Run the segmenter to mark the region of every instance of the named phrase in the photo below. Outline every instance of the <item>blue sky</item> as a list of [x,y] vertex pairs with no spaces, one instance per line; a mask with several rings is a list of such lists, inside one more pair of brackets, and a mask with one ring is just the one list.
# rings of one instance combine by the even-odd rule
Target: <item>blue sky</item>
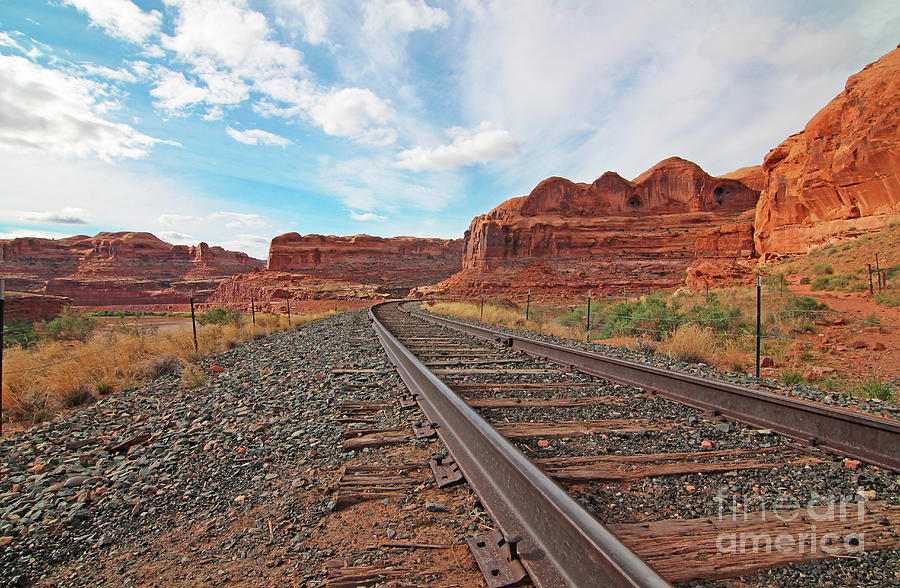
[[631,179],[666,156],[681,155],[716,175],[754,164],[842,90],[845,79],[898,44],[900,5],[895,0],[858,2],[631,2],[502,0],[0,0],[0,238],[29,235],[54,237],[110,230],[150,230],[170,242],[194,244],[202,240],[265,258],[269,239],[283,232],[460,237],[473,217],[555,175],[589,183],[609,169]]

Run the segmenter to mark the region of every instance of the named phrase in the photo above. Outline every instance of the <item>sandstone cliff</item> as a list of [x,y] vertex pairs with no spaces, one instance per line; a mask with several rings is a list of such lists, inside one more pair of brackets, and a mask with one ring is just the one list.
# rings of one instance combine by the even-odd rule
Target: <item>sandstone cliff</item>
[[413,287],[437,283],[461,268],[463,240],[404,237],[384,238],[366,235],[345,236],[301,235],[297,233],[287,233],[274,238],[271,243],[266,271],[237,275],[221,283],[208,302],[249,308],[250,298],[267,306],[282,304],[287,296],[292,300],[367,300],[390,297],[405,297]]
[[475,218],[465,236],[463,271],[432,289],[419,289],[417,293],[439,293],[518,292],[530,287],[557,293],[573,293],[591,289],[608,292],[666,287],[681,284],[688,266],[697,258],[748,258],[753,256],[752,215],[759,193],[736,179],[711,177],[694,163],[675,157],[664,160],[630,182],[613,172],[607,172],[591,184],[577,183],[561,178],[550,178],[540,183],[528,196],[510,199],[488,213]]
[[763,166],[765,184],[756,209],[756,247],[763,256],[803,252],[851,228],[864,229],[881,226],[900,211],[900,49],[896,49],[849,78],[843,91],[809,121],[804,130],[788,138],[766,156]]
[[189,290],[194,290],[196,299],[202,301],[224,279],[234,274],[250,271],[264,263],[244,254],[201,243],[197,246],[171,245],[146,232],[102,232],[92,237],[81,235],[61,239],[21,238],[0,241],[0,273],[7,281],[8,287],[23,291],[69,297],[73,304],[90,306],[168,304],[184,303]]

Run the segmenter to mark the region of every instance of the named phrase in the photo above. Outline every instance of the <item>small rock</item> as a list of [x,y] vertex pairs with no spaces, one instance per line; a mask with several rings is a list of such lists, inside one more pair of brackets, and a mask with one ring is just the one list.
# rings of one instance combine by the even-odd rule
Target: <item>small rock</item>
[[223,372],[226,370],[221,366],[217,365],[213,365],[208,369],[210,369],[210,373],[214,374]]
[[396,536],[396,532],[392,529],[388,529],[385,533],[385,535],[388,539],[392,539]]
[[773,367],[776,365],[775,364],[774,360],[770,357],[762,357],[761,360],[760,366],[765,368],[766,367]]
[[866,342],[862,340],[855,340],[851,345],[853,348],[858,349],[866,349],[868,346]]
[[84,484],[87,480],[87,478],[83,476],[74,476],[69,478],[64,482],[63,487],[68,488],[74,487],[78,487]]
[[695,486],[693,485],[688,485],[684,487],[686,491],[691,494],[696,493],[697,490]]
[[237,504],[244,504],[246,500],[246,496],[244,495],[239,495],[234,498],[234,502]]
[[711,442],[711,441],[704,439],[701,443],[701,448],[707,449],[711,449],[713,446]]
[[426,502],[425,507],[427,511],[432,512],[446,512],[446,506],[441,504],[437,503]]
[[14,538],[10,536],[2,536],[4,537],[0,537],[0,546],[5,546],[11,543]]
[[886,350],[886,346],[882,342],[878,341],[879,342],[875,342],[872,349],[875,351],[882,351]]
[[544,439],[537,441],[537,445],[544,448],[549,447],[549,441],[547,440],[542,440]]
[[843,459],[843,464],[846,468],[854,470],[857,469],[861,462],[858,460],[849,459],[845,459],[844,461]]
[[876,500],[876,492],[873,490],[859,490],[855,493],[859,496],[867,500]]
[[716,430],[723,433],[728,433],[730,430],[730,424],[726,422],[722,423],[719,423],[715,425]]

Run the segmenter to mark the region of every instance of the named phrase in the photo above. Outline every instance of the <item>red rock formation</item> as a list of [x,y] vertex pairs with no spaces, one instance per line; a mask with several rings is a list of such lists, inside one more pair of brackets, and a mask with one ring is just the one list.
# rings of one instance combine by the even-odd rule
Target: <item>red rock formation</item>
[[900,211],[900,48],[889,53],[849,78],[843,91],[810,120],[802,132],[792,135],[766,156],[763,166],[765,185],[756,209],[756,246],[762,256],[804,252],[853,227],[863,229],[881,226]]
[[404,293],[413,287],[435,283],[449,276],[460,268],[462,255],[462,240],[429,239],[409,237],[382,238],[366,235],[342,237],[288,233],[274,238],[271,243],[267,269],[271,271],[286,271],[327,280],[347,281],[373,285],[394,293]]
[[466,233],[462,272],[431,289],[417,289],[418,294],[441,293],[515,292],[534,287],[558,295],[588,290],[612,292],[673,286],[682,283],[686,269],[696,257],[748,257],[753,255],[751,219],[758,193],[737,180],[711,177],[695,164],[677,157],[661,162],[631,182],[610,171],[591,184],[576,183],[560,178],[545,179],[528,196],[509,199],[487,214],[475,218]]
[[451,275],[460,268],[462,256],[462,239],[451,240],[405,237],[383,238],[366,235],[337,237],[313,234],[302,236],[297,233],[287,233],[274,238],[271,242],[267,270],[233,277],[219,286],[208,302],[249,308],[250,296],[258,303],[282,305],[286,296],[293,300],[370,300],[391,297],[405,297],[413,287],[435,283]]
[[727,179],[731,179],[739,181],[753,190],[762,191],[765,186],[765,176],[761,165],[744,167],[718,177]]
[[65,306],[70,305],[70,300],[64,297],[9,291],[6,295],[6,301],[4,311],[4,320],[7,322],[19,320],[24,320],[33,322],[50,319],[59,315]]
[[194,290],[196,299],[201,301],[224,279],[235,273],[246,272],[263,265],[262,261],[251,258],[244,253],[228,251],[202,243],[195,247],[167,244],[148,232],[102,232],[93,237],[80,235],[58,240],[35,238],[0,240],[0,272],[11,288],[32,292],[66,296],[76,305],[135,305],[184,303],[189,290]]

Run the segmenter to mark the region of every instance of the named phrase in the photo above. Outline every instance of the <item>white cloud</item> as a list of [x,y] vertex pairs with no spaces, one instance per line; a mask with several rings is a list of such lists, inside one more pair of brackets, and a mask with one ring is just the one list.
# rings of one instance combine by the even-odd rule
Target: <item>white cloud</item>
[[203,220],[202,217],[171,213],[163,214],[155,218],[154,222],[158,224],[172,226],[184,223],[193,222],[197,222]]
[[0,239],[7,239],[28,238],[61,239],[72,235],[69,234],[28,229],[14,229],[16,230],[5,232],[0,232]]
[[519,145],[509,132],[490,122],[484,122],[471,130],[455,128],[448,131],[455,139],[449,144],[429,149],[420,146],[400,152],[397,156],[396,166],[413,171],[432,170],[445,170],[478,163],[486,163],[518,152]]
[[449,21],[449,17],[443,9],[430,7],[422,0],[370,0],[364,7],[365,20],[362,28],[369,32],[376,32],[384,30],[394,34],[404,34],[419,30],[430,30],[446,27]]
[[460,73],[463,112],[469,119],[495,120],[522,142],[522,155],[505,168],[506,181],[525,191],[541,178],[556,174],[588,182],[610,168],[632,178],[661,159],[676,154],[694,160],[713,174],[760,162],[766,151],[795,131],[842,89],[846,77],[894,45],[900,18],[900,3],[883,1],[838,4],[814,18],[799,18],[796,9],[784,4],[759,5],[733,4],[726,10],[711,11],[698,4],[662,3],[649,8],[645,3],[604,4],[587,2],[556,3],[544,0],[497,0],[485,4],[486,17],[471,20]]
[[37,223],[70,224],[87,224],[91,217],[88,211],[82,208],[70,207],[57,210],[53,210],[38,212],[32,212],[24,211],[19,213],[18,217],[22,222]]
[[188,234],[176,231],[163,231],[156,233],[156,236],[168,243],[178,245],[196,245],[199,241],[198,239]]
[[301,30],[304,41],[310,44],[317,45],[325,42],[328,25],[328,18],[322,0],[281,0],[273,3],[273,7],[278,16],[276,20],[279,25],[292,31]]
[[98,66],[91,64],[82,64],[81,69],[88,75],[101,77],[105,79],[116,81],[134,83],[138,81],[138,77],[133,73],[127,69],[114,69],[103,66]]
[[26,148],[82,157],[93,155],[104,159],[145,157],[153,145],[168,142],[148,136],[127,125],[106,120],[100,115],[111,106],[109,102],[104,102],[105,94],[104,86],[86,78],[80,78],[35,64],[22,57],[0,55],[0,146],[15,150]]
[[218,212],[214,213],[208,218],[215,219],[231,219],[226,228],[233,229],[241,227],[261,228],[267,226],[266,220],[261,215],[248,213],[224,212]]
[[26,51],[24,47],[20,44],[7,33],[0,31],[0,46],[3,46],[18,50],[19,51],[24,53]]
[[388,217],[369,212],[363,213],[352,212],[351,210],[349,216],[352,220],[365,222],[370,221],[386,221]]
[[391,129],[377,126],[387,123],[395,117],[395,113],[391,107],[369,90],[358,88],[347,88],[322,97],[310,110],[311,117],[329,135],[359,138],[375,144],[391,144],[396,138],[396,132]]
[[230,70],[241,77],[256,78],[279,72],[295,73],[302,69],[302,54],[294,48],[282,45],[270,39],[272,33],[263,14],[250,9],[245,0],[165,0],[167,5],[178,7],[178,14],[174,35],[163,37],[162,46],[175,52],[179,58],[191,64],[201,72],[209,73]]
[[87,14],[92,25],[99,26],[110,36],[134,43],[139,43],[157,33],[161,24],[161,14],[157,11],[144,12],[130,0],[64,0],[64,2]]
[[249,145],[272,145],[284,147],[292,143],[289,139],[280,136],[269,132],[258,129],[249,129],[245,131],[239,131],[228,126],[226,129],[227,134],[237,141]]

